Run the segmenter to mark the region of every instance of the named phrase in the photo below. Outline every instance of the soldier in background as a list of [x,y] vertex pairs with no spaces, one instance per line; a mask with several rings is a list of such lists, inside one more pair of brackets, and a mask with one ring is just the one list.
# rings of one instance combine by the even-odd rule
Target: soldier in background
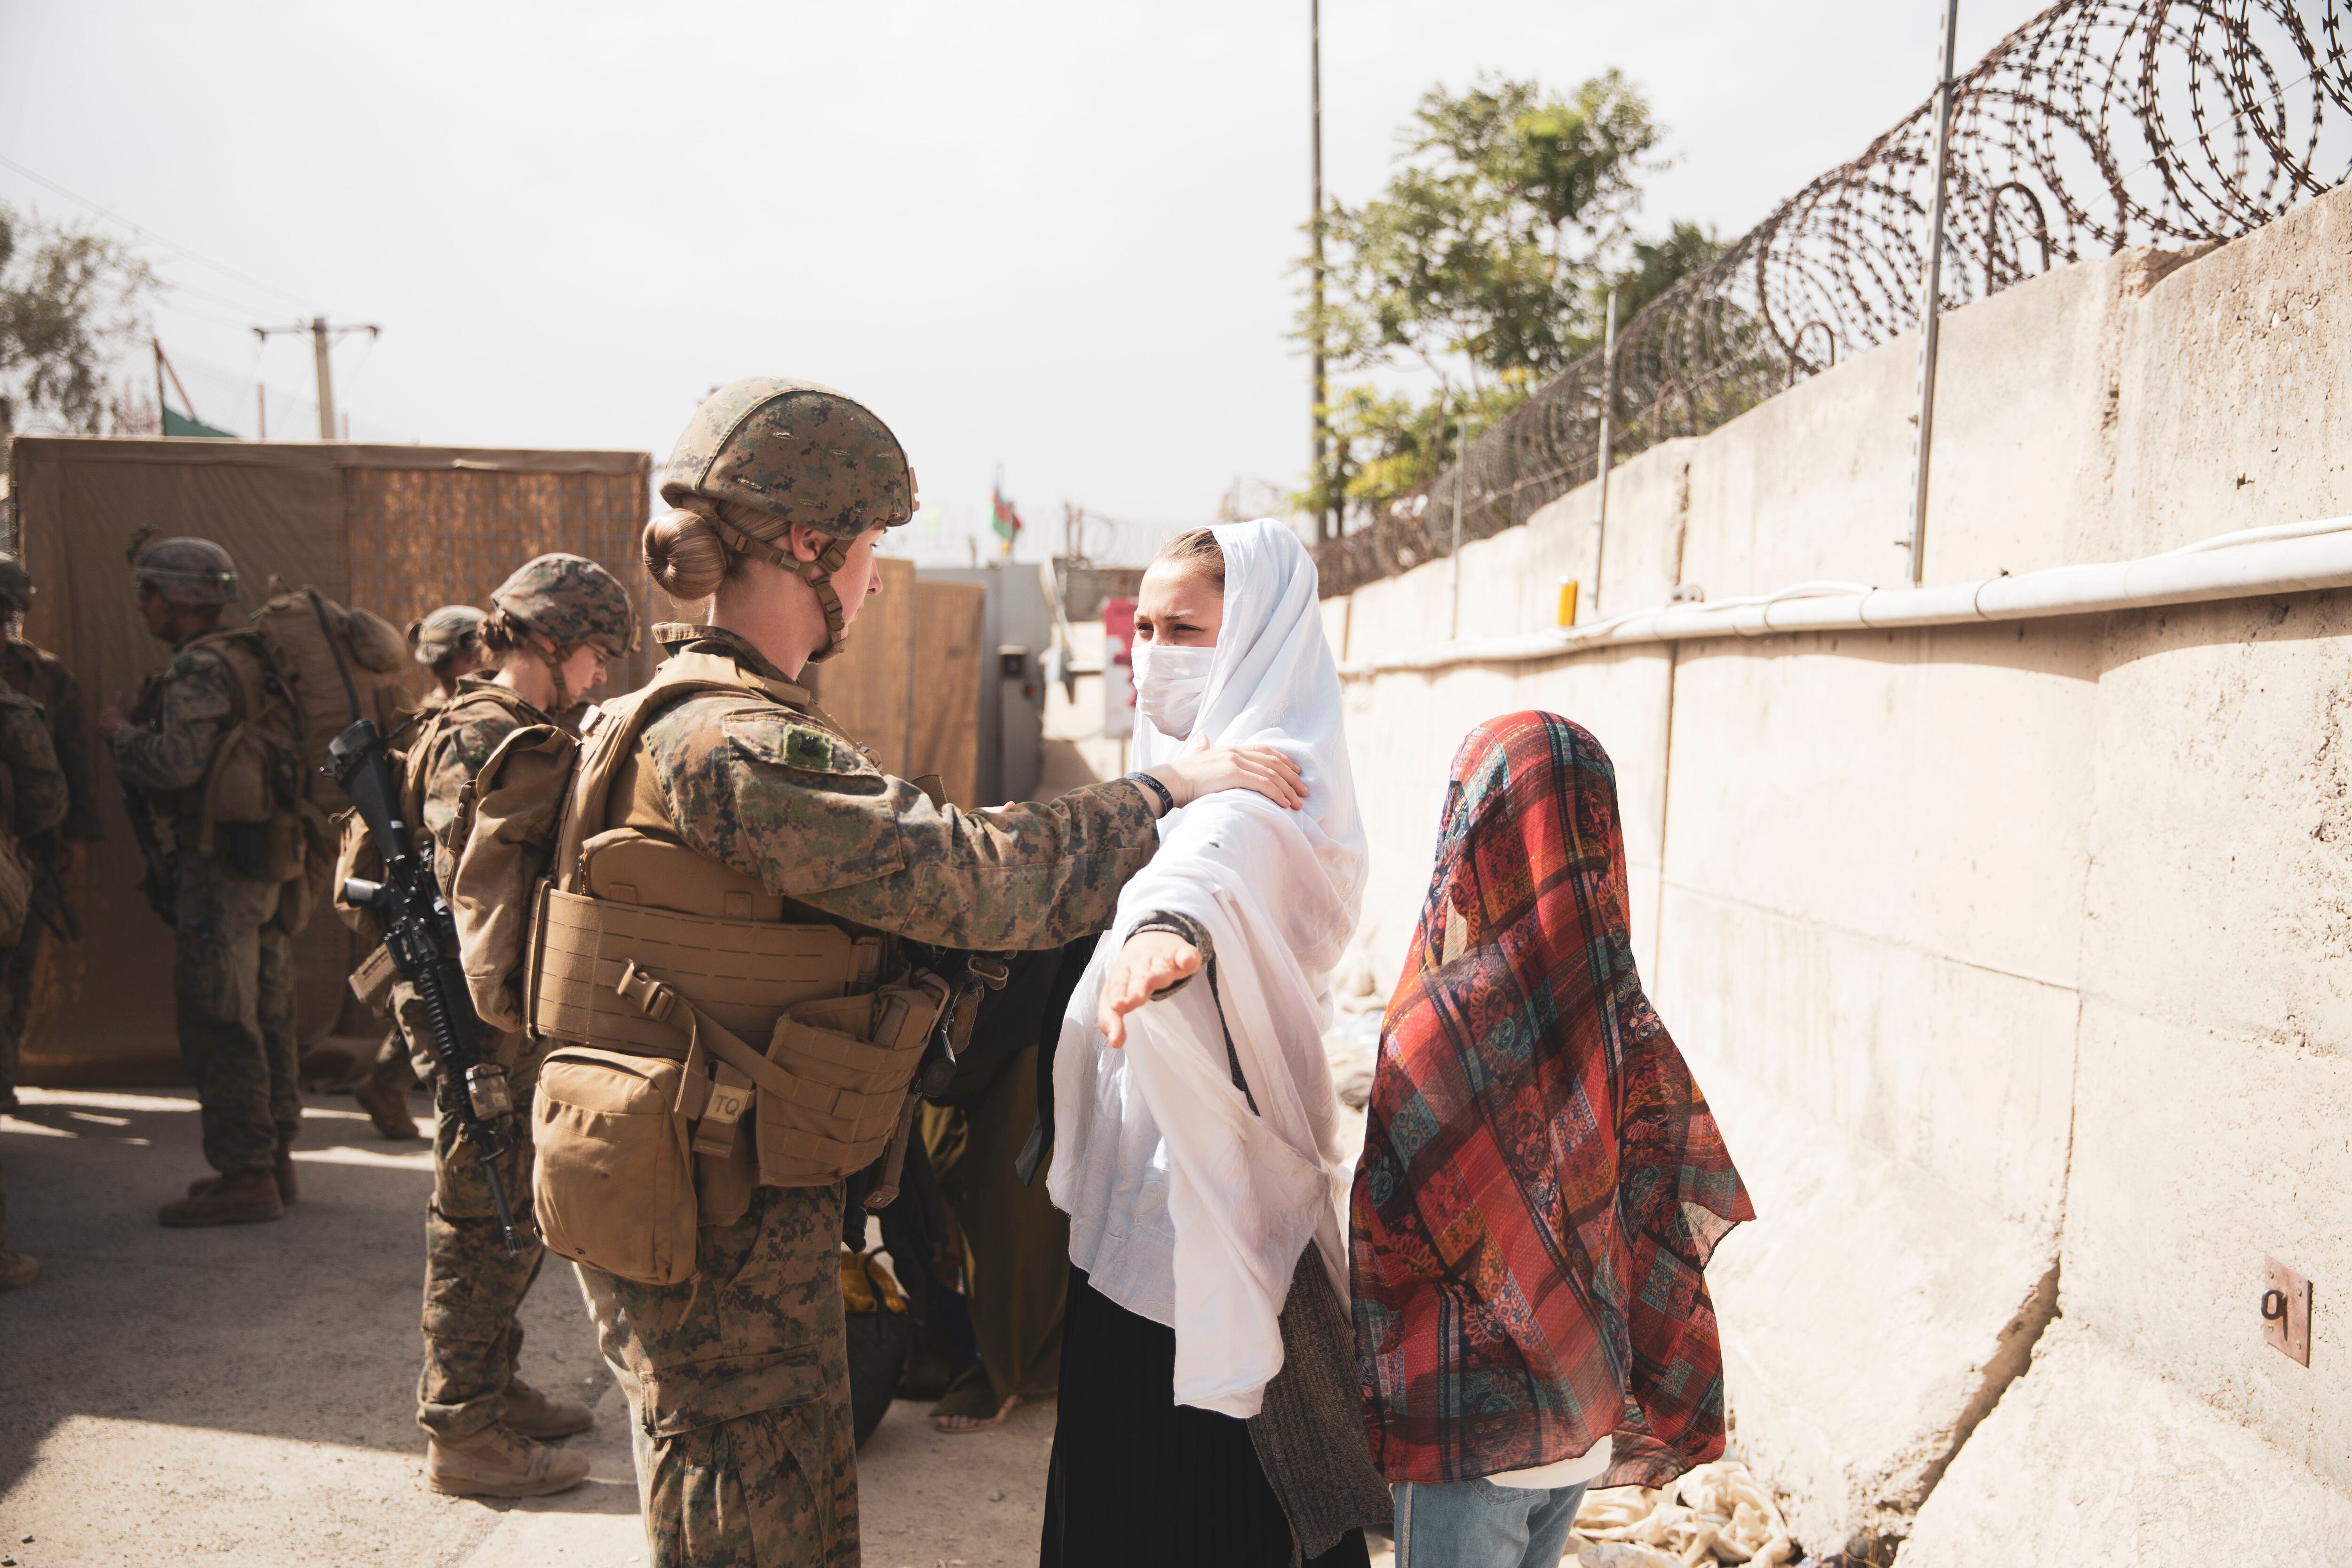
[[[415,661],[431,670],[435,685],[391,739],[394,747],[410,748],[431,719],[458,695],[461,679],[480,670],[486,662],[479,636],[486,616],[474,606],[454,605],[438,607],[407,627],[406,637]],[[397,1025],[388,1031],[368,1075],[352,1092],[380,1134],[391,1140],[411,1140],[420,1135],[405,1098],[428,1068],[415,1064]]]
[[16,1109],[20,1045],[28,1013],[35,971],[47,934],[71,930],[65,893],[66,879],[78,874],[87,858],[89,845],[101,837],[91,781],[91,765],[78,682],[58,657],[22,637],[22,625],[35,590],[20,559],[0,553],[0,615],[5,617],[5,641],[0,644],[0,682],[31,699],[41,709],[57,764],[62,769],[68,797],[63,823],[23,843],[36,877],[33,911],[0,976],[6,994],[0,1001],[0,1111]]
[[480,637],[486,615],[473,606],[452,605],[436,609],[409,626],[407,636],[416,661],[429,668],[436,683],[420,711],[425,711],[456,697],[461,679],[481,669],[486,662]]
[[[418,1387],[418,1420],[428,1435],[427,1482],[438,1492],[467,1496],[527,1497],[563,1490],[586,1478],[588,1458],[544,1441],[585,1431],[593,1420],[585,1405],[533,1389],[516,1372],[523,1333],[516,1316],[545,1256],[535,1234],[519,1257],[509,1257],[478,1154],[461,1136],[457,1098],[467,1091],[438,1070],[429,1047],[431,1029],[420,999],[404,984],[395,988],[395,1013],[409,1039],[412,1059],[436,1088],[435,1193],[428,1213],[424,1315],[425,1363]],[[419,716],[407,744],[400,815],[433,838],[436,858],[446,868],[462,846],[451,840],[461,796],[502,741],[523,727],[563,721],[605,678],[607,665],[637,647],[640,631],[625,587],[604,568],[580,555],[550,552],[520,566],[490,596],[491,615],[473,613],[479,658],[497,669],[458,677],[453,694]],[[512,1145],[499,1164],[506,1192],[525,1203],[531,1191],[530,1100],[542,1047],[518,1031],[483,1041],[484,1055],[505,1069],[513,1097]]]
[[279,921],[294,884],[271,853],[270,825],[211,824],[205,787],[216,752],[240,732],[253,738],[268,729],[285,698],[269,690],[270,657],[257,632],[220,627],[225,608],[238,599],[237,573],[228,552],[213,542],[180,537],[150,543],[133,563],[140,614],[151,634],[176,650],[170,667],[146,682],[131,716],[111,701],[97,721],[119,774],[172,828],[170,876],[175,919],[174,995],[180,1048],[200,1103],[205,1156],[219,1176],[192,1184],[187,1197],[163,1205],[158,1219],[170,1227],[281,1219],[298,1187],[289,1151],[300,1117],[292,939]]
[[[0,853],[24,853],[24,847],[51,835],[67,816],[69,794],[40,707],[31,700],[13,690],[0,689],[0,793],[10,802],[11,813],[5,827],[14,843],[0,849]],[[0,1290],[30,1284],[38,1273],[38,1262],[30,1256],[0,1251]],[[5,1246],[5,1180],[0,1177],[0,1246]]]

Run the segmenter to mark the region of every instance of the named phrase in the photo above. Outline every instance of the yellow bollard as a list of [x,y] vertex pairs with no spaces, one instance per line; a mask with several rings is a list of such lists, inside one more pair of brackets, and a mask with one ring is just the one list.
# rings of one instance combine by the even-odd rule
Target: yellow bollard
[[1559,585],[1556,625],[1562,628],[1572,627],[1577,622],[1580,584],[1577,579],[1562,578]]

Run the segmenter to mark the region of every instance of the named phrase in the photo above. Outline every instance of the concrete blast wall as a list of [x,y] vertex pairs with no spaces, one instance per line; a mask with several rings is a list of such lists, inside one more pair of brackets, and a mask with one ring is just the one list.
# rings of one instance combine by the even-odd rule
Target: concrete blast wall
[[[1594,731],[1617,760],[1644,979],[1721,1115],[1762,1217],[1724,1244],[1715,1265],[1738,1445],[1782,1489],[1811,1550],[1908,1534],[1904,1564],[2328,1560],[2352,1524],[2352,593],[2318,594],[2011,625],[1633,646],[1538,663],[1351,676],[1347,691],[1375,862],[1360,945],[1382,990],[1397,973],[1427,873],[1448,761],[1469,722],[1523,707],[1553,709]],[[1944,334],[1926,582],[2137,556],[2244,527],[2352,512],[2352,191],[2336,191],[2232,246],[2189,256],[2141,251],[2044,276],[1950,317]],[[1916,342],[1905,339],[1834,368],[1709,436],[1646,450],[1612,477],[1601,615],[1659,605],[1678,584],[1719,599],[1817,579],[1903,583]],[[1465,636],[1542,630],[1562,576],[1595,581],[1591,487],[1463,555]],[[1326,602],[1343,661],[1408,654],[1448,637],[1450,561]],[[2318,1282],[2308,1370],[2263,1345],[2258,1307],[2268,1254]]]

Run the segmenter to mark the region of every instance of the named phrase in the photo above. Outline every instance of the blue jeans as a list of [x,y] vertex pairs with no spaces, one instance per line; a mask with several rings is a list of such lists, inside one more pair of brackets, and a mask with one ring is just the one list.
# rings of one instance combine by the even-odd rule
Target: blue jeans
[[1559,1568],[1587,1483],[1546,1489],[1503,1487],[1483,1479],[1441,1485],[1399,1483],[1394,1487],[1396,1568]]

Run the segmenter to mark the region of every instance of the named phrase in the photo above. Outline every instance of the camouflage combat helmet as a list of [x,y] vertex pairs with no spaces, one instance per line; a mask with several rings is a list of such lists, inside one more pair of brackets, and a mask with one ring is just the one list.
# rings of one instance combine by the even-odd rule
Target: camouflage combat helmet
[[517,570],[489,595],[493,616],[511,629],[538,635],[555,645],[551,655],[527,637],[516,640],[539,657],[554,680],[556,712],[570,707],[572,697],[560,668],[577,647],[592,643],[614,659],[635,649],[639,642],[638,621],[625,587],[604,567],[581,555],[554,552],[533,558]]
[[407,637],[417,663],[435,667],[451,658],[478,652],[480,628],[487,616],[471,605],[446,605],[433,611],[408,627]]
[[28,574],[20,558],[13,554],[0,553],[0,608],[12,616],[29,612],[34,589]]
[[[846,638],[846,618],[831,581],[856,539],[872,527],[899,527],[913,517],[917,479],[895,435],[871,410],[840,392],[813,383],[755,376],[721,386],[701,405],[665,466],[660,492],[664,501],[709,518],[730,550],[760,557],[796,573],[814,589],[825,616],[831,641],[810,658],[817,661],[839,652]],[[797,522],[833,540],[814,562],[798,562],[772,542],[785,527]],[[775,520],[773,527],[749,532],[712,503],[730,503]]]
[[142,591],[152,588],[170,604],[192,606],[227,605],[239,598],[238,580],[234,562],[226,551],[210,540],[184,537],[161,539],[138,549],[139,540],[134,538],[133,578]]

